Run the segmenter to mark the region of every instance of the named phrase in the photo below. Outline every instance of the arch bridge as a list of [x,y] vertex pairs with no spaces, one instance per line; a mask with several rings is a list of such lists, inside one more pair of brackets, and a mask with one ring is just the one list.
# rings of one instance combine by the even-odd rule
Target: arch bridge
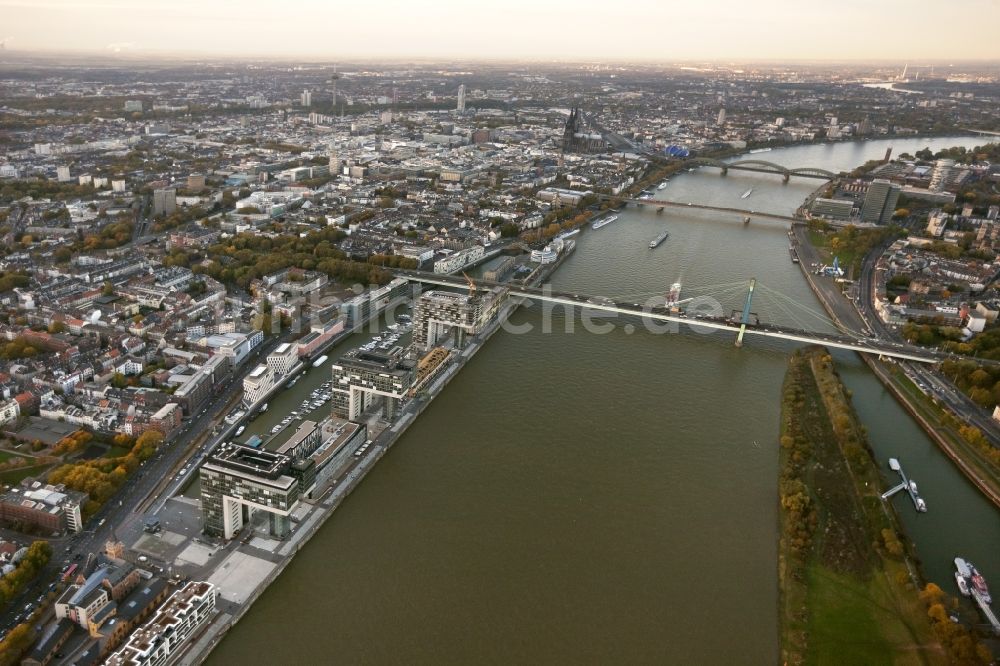
[[687,161],[690,166],[702,166],[719,168],[724,176],[730,170],[740,170],[781,175],[785,183],[792,177],[799,177],[832,180],[838,175],[824,169],[812,167],[788,168],[778,164],[764,160],[752,159],[739,160],[731,162],[727,162],[710,158],[693,158]]

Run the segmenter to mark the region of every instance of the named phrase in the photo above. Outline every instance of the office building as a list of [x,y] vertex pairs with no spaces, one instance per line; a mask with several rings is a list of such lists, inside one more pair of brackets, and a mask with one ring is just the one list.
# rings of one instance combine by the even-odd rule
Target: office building
[[848,219],[852,216],[855,204],[853,200],[845,199],[815,198],[811,206],[811,211],[814,216],[827,218],[844,220]]
[[351,460],[352,455],[367,439],[367,426],[362,423],[354,423],[331,416],[320,423],[320,445],[309,455],[316,465],[316,485],[319,493],[326,483],[342,472]]
[[191,173],[186,180],[186,189],[192,192],[200,192],[206,188],[206,178],[204,174],[198,173]]
[[163,188],[154,190],[153,195],[153,211],[154,215],[171,215],[176,209],[176,190]]
[[297,345],[290,343],[281,343],[275,350],[268,355],[266,361],[267,365],[272,371],[277,382],[292,370],[298,361]]
[[56,170],[58,182],[69,182],[71,178],[69,166],[58,166]]
[[300,105],[304,107],[311,107],[311,93],[309,90],[305,90],[301,93],[300,100]]
[[275,373],[269,365],[265,364],[260,364],[251,371],[243,380],[243,403],[248,406],[254,405],[264,399],[270,390],[274,387],[276,382]]
[[450,254],[435,261],[433,269],[435,273],[444,273],[444,274],[457,272],[483,259],[485,255],[485,249],[481,246],[477,245]]
[[44,484],[31,478],[27,478],[0,496],[0,523],[24,531],[32,527],[49,534],[56,532],[63,533],[79,533],[83,528],[81,506],[88,499],[86,494],[66,489],[63,485]]
[[457,96],[457,103],[456,108],[457,112],[462,113],[465,111],[465,96],[466,92],[465,85],[461,84],[458,89]]
[[563,206],[578,206],[583,199],[588,196],[594,193],[590,190],[582,191],[551,187],[547,187],[542,189],[536,194],[536,198],[543,202],[550,203],[553,208],[559,208]]
[[303,459],[316,450],[320,443],[320,430],[317,426],[316,422],[309,420],[304,420],[288,440],[277,449],[277,453],[288,456],[294,459]]
[[311,467],[314,478],[316,468],[310,460],[293,463],[292,457],[270,451],[233,444],[225,444],[218,449],[199,470],[203,525],[206,533],[230,539],[246,525],[256,523],[258,518],[263,518],[262,522],[271,536],[282,538],[289,534],[291,527],[290,516],[303,492],[301,480],[311,489],[307,473]]
[[141,100],[126,100],[124,104],[124,110],[127,112],[142,112],[143,108],[143,104]]
[[721,125],[725,123],[726,119],[726,109],[722,107],[719,111],[717,118],[717,125]]
[[317,321],[312,323],[309,332],[295,343],[297,355],[303,358],[310,357],[335,336],[344,330],[345,326],[345,319],[339,317],[336,319],[332,319],[326,322]]
[[95,631],[114,614],[117,602],[121,601],[140,583],[140,573],[134,566],[124,561],[116,560],[103,563],[81,583],[71,585],[60,595],[55,604],[55,616],[60,619],[68,619],[85,629]]
[[215,615],[218,591],[215,586],[207,582],[190,581],[168,598],[151,619],[134,632],[119,651],[115,652],[104,662],[106,666],[159,666],[166,664],[188,638],[195,634]]
[[376,316],[392,303],[409,295],[412,291],[412,286],[408,281],[400,278],[395,278],[386,285],[376,289],[372,289],[347,301],[342,305],[341,310],[346,317],[346,328],[352,329],[363,324],[371,318]]
[[455,345],[460,348],[464,346],[467,336],[474,336],[481,332],[496,314],[507,297],[507,289],[495,288],[488,291],[481,290],[471,295],[460,293],[434,290],[423,293],[418,299],[414,308],[413,345],[423,352],[435,346],[450,332],[454,337]]
[[873,224],[887,224],[891,219],[900,194],[900,188],[889,181],[884,179],[875,179],[869,187],[862,206],[861,217],[862,222]]
[[198,342],[209,349],[212,353],[230,358],[233,366],[237,366],[247,359],[249,355],[263,340],[263,331],[254,331],[247,333],[229,331],[229,332],[211,334]]
[[857,127],[857,134],[860,136],[866,136],[871,133],[871,119],[869,114],[866,114]]
[[334,415],[353,421],[359,420],[363,413],[378,401],[382,401],[384,419],[391,420],[407,397],[414,378],[415,362],[402,358],[401,351],[383,353],[355,350],[342,357],[332,367],[332,402]]
[[942,191],[951,183],[955,170],[955,161],[951,159],[938,159],[933,168],[929,185],[929,189],[933,191]]

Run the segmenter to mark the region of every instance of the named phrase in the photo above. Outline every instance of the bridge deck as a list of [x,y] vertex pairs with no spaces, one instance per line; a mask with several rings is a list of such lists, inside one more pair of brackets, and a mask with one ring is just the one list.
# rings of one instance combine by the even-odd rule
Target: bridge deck
[[[632,304],[616,302],[612,299],[565,292],[556,292],[548,289],[518,286],[479,279],[473,282],[480,287],[508,287],[511,295],[553,303],[680,324],[687,324],[694,330],[715,330],[731,332],[735,337],[739,332],[741,324],[722,317],[688,316],[682,313],[671,313],[661,309],[648,309]],[[840,335],[824,334],[776,325],[758,324],[746,326],[745,334],[811,344],[819,344],[830,347],[924,363],[935,363],[945,359],[947,355],[908,345],[879,343],[866,339]],[[468,285],[465,279],[419,271],[396,270],[395,274],[399,277],[427,284],[466,289]]]
[[617,197],[609,195],[599,195],[602,199],[628,203],[647,205],[656,207],[660,206],[698,210],[705,210],[719,212],[732,213],[742,216],[749,216],[753,218],[763,218],[792,223],[802,221],[801,219],[790,216],[731,207],[724,207],[684,202],[680,202],[658,199],[642,199]]

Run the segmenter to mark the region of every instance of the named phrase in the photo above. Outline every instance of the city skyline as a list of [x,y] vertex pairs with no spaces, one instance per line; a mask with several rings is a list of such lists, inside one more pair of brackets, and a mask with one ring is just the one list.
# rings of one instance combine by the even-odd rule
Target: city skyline
[[[867,59],[937,62],[1000,59],[1000,49],[991,40],[933,40],[921,38],[960,15],[986,24],[1000,20],[1000,4],[995,0],[965,0],[947,5],[927,3],[916,12],[912,4],[891,0],[874,5],[854,0],[840,3],[835,14],[825,5],[804,5],[783,0],[743,3],[727,0],[695,6],[637,0],[606,14],[606,6],[591,0],[557,0],[541,3],[513,0],[501,8],[470,8],[453,0],[419,3],[387,0],[376,17],[365,6],[331,6],[316,0],[299,0],[284,4],[276,25],[274,6],[261,0],[248,0],[237,7],[227,2],[153,1],[137,5],[120,0],[0,0],[7,27],[0,36],[9,51],[81,51],[161,55],[343,58],[358,59],[402,58],[535,59],[636,61],[737,60],[853,61]],[[865,20],[837,27],[837,17],[863,16]]]

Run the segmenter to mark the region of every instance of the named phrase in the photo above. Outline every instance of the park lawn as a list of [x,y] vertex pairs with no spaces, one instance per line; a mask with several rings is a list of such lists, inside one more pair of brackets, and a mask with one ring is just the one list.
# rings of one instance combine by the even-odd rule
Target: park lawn
[[826,233],[814,230],[815,229],[809,229],[807,233],[810,242],[814,248],[823,249],[827,246],[829,238]]
[[108,450],[103,457],[110,459],[112,459],[126,456],[131,450],[130,448],[117,446],[111,446]]
[[0,483],[11,485],[17,485],[22,480],[30,476],[39,477],[44,475],[54,465],[48,464],[28,466],[0,472]]
[[4,463],[16,457],[29,457],[29,456],[22,454],[5,451],[0,450],[0,463]]
[[852,575],[839,574],[813,560],[807,570],[809,616],[807,626],[810,647],[806,663],[818,666],[838,666],[842,664],[883,664],[914,665],[948,663],[937,645],[925,651],[915,644],[911,623],[919,623],[927,639],[931,639],[922,609],[914,603],[897,611],[897,600],[882,572],[873,572],[868,581],[863,581]]

